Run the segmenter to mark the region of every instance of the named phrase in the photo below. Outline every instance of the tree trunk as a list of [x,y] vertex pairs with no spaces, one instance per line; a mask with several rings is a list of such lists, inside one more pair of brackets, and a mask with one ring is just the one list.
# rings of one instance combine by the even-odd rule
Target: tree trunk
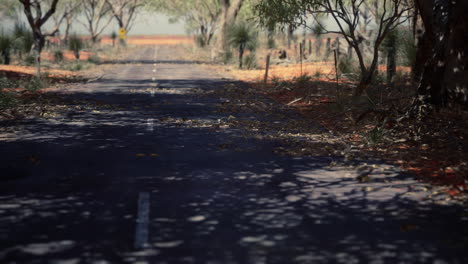
[[292,25],[289,25],[288,28],[287,37],[288,49],[292,48],[291,47],[291,46],[293,39],[294,30]]
[[243,44],[241,44],[239,48],[239,68],[242,69],[243,65],[243,57],[245,49]]
[[425,110],[433,107],[438,108],[450,106],[455,103],[466,107],[468,100],[468,52],[465,50],[468,45],[468,41],[466,37],[468,34],[468,18],[465,13],[468,8],[468,1],[449,1],[445,2],[427,1],[418,0],[416,3],[424,23],[426,37],[424,45],[431,47],[431,57],[418,63],[425,63],[420,83],[418,88],[417,95],[413,103],[413,110],[419,115],[424,115]]
[[330,57],[331,51],[331,38],[327,38],[326,47],[326,57],[328,60],[329,55]]
[[374,75],[377,69],[379,57],[378,53],[378,49],[376,49],[372,63],[365,71],[361,69],[361,73],[362,75],[359,83],[354,92],[354,96],[360,96],[367,91],[369,87],[373,80]]
[[228,47],[227,35],[228,31],[228,27],[234,23],[241,8],[244,0],[219,0],[222,12],[220,20],[219,35],[218,42],[217,47],[218,45],[218,56],[223,54],[227,51]]
[[387,52],[387,67],[386,71],[387,75],[387,82],[392,88],[394,85],[394,79],[396,72],[396,36],[394,32],[392,32],[392,33],[388,35]]

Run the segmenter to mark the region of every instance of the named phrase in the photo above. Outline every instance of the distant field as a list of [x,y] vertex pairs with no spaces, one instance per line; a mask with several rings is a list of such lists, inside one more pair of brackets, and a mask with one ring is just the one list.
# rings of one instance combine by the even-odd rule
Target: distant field
[[[127,37],[127,43],[131,45],[167,45],[190,44],[195,42],[192,36],[177,36],[159,35],[151,36],[145,35],[137,36],[131,36]],[[103,37],[101,41],[102,44],[112,44],[112,39],[108,37]]]

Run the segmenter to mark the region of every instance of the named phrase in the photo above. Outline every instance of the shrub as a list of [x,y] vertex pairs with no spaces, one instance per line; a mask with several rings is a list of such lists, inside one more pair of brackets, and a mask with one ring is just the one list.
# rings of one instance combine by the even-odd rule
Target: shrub
[[243,68],[243,56],[246,49],[252,52],[256,51],[257,45],[257,41],[258,33],[253,30],[254,26],[244,23],[239,23],[231,26],[228,31],[228,41],[231,46],[238,49],[239,55],[239,68]]
[[69,49],[73,51],[76,59],[79,60],[80,58],[80,51],[83,49],[84,45],[83,40],[76,35],[71,35],[68,41],[69,47]]
[[356,68],[352,59],[351,60],[348,56],[344,56],[339,59],[337,67],[340,74],[348,75],[351,74],[356,73]]
[[35,56],[31,54],[27,55],[24,59],[24,63],[27,65],[34,65],[36,62]]
[[255,53],[252,52],[245,57],[244,62],[245,65],[249,70],[257,68],[257,59]]
[[311,81],[312,77],[306,73],[303,74],[299,76],[293,78],[293,82],[294,82],[296,87],[304,87]]
[[117,38],[117,34],[114,30],[111,34],[112,44],[113,48],[115,46],[115,42]]
[[408,30],[400,30],[399,33],[399,40],[400,44],[398,48],[399,52],[401,55],[400,59],[401,59],[403,65],[406,66],[412,67],[415,65],[416,59],[417,47],[416,47],[412,32]]
[[15,25],[13,32],[14,40],[14,47],[20,58],[24,54],[26,54],[30,52],[32,47],[34,43],[34,40],[32,32],[28,30],[27,29],[23,24],[17,22]]
[[365,134],[365,137],[369,145],[378,145],[383,139],[385,135],[385,132],[383,128],[375,127],[375,128]]
[[12,43],[13,41],[11,37],[3,34],[3,32],[0,36],[0,51],[1,59],[3,64],[10,64],[10,52],[12,47]]
[[54,58],[55,62],[57,62],[58,63],[63,61],[64,59],[64,55],[62,51],[60,50],[56,50],[54,53]]
[[34,77],[29,80],[29,82],[25,85],[26,90],[30,91],[34,91],[33,92],[41,89],[49,87],[50,83],[47,78],[41,78]]
[[198,47],[204,48],[206,46],[206,42],[204,37],[202,35],[198,35],[195,37],[195,41]]
[[222,57],[224,65],[225,64],[229,64],[231,63],[233,58],[233,54],[232,51],[228,50],[229,51],[224,52]]
[[97,64],[99,64],[101,60],[99,56],[95,54],[91,56],[90,56],[87,61],[90,63]]
[[268,38],[267,45],[268,49],[275,49],[276,47],[276,42],[274,38]]

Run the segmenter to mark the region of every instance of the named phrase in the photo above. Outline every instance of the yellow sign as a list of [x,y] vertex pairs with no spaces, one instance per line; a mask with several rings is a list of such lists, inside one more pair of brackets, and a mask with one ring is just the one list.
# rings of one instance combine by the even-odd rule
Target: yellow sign
[[121,39],[125,39],[126,37],[126,30],[123,28],[121,28],[119,32],[120,33],[120,37]]

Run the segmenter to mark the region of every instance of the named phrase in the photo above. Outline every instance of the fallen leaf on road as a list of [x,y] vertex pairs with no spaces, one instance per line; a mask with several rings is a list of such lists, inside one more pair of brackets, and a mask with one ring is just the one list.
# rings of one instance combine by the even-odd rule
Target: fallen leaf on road
[[403,232],[407,232],[417,230],[419,229],[419,226],[412,224],[403,224],[400,226],[400,230]]

